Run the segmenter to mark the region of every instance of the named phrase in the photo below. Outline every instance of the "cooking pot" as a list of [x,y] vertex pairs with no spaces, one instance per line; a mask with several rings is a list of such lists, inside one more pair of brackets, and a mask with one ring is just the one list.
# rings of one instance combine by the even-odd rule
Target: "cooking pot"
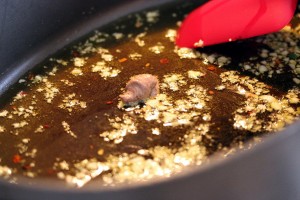
[[[248,200],[277,199],[293,200],[300,199],[300,123],[299,120],[278,134],[272,134],[264,138],[264,142],[247,151],[239,152],[226,159],[215,158],[209,163],[202,166],[188,169],[181,173],[168,178],[157,179],[141,183],[111,187],[99,187],[96,182],[80,189],[68,187],[59,182],[46,179],[37,179],[31,180],[31,185],[21,178],[18,184],[0,178],[0,199],[31,199],[73,199],[108,199],[112,200],[123,199],[152,199],[198,199],[227,199],[231,200],[240,199]],[[47,57],[75,40],[97,28],[130,13],[169,2],[171,0],[154,0],[150,1],[142,0],[112,0],[108,1],[102,0],[55,0],[49,1],[29,0],[25,1],[17,0],[0,0],[0,96],[25,73]]]

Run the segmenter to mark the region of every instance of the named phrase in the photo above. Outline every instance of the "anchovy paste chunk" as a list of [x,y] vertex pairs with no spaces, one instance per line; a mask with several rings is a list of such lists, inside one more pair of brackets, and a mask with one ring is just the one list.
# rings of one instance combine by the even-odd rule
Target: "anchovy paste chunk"
[[159,82],[157,77],[150,74],[139,74],[141,75],[136,75],[130,78],[130,80],[126,85],[126,92],[121,95],[120,96],[121,100],[126,104],[131,104],[136,102],[143,101],[149,98],[154,97],[159,93]]

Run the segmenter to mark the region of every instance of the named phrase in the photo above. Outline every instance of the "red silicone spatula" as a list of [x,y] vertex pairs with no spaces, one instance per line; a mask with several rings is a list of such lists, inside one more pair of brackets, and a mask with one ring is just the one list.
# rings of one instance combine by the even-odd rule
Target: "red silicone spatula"
[[248,38],[269,33],[278,31],[290,22],[296,8],[297,0],[210,0],[189,14],[182,24],[178,32],[177,40],[176,42],[178,46],[192,48],[205,46],[222,43],[235,40]]

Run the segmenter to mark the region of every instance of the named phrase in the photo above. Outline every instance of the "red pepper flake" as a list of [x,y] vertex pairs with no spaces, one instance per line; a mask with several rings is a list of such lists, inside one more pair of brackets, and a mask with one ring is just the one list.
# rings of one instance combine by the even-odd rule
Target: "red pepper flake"
[[13,110],[17,110],[17,107],[15,106],[11,106]]
[[120,63],[126,62],[127,60],[127,58],[122,58],[118,60]]
[[31,166],[27,164],[28,165],[24,165],[23,164],[22,169],[27,171],[28,170],[32,167]]
[[26,96],[28,94],[26,92],[22,91],[21,90],[19,94],[22,96]]
[[216,69],[216,67],[211,65],[212,66],[208,66],[207,69],[211,71],[215,71]]
[[50,168],[50,169],[47,170],[47,172],[50,176],[51,175],[55,173],[55,170]]
[[211,95],[215,94],[214,93],[214,91],[210,90],[207,92]]
[[250,115],[254,112],[251,111],[248,111],[247,114]]
[[168,64],[169,63],[169,59],[165,58],[161,58],[163,59],[160,59],[160,63],[163,64]]
[[113,104],[113,101],[106,101],[106,104],[109,105]]
[[33,80],[34,76],[34,74],[33,73],[29,73],[27,77],[29,81],[30,80]]
[[275,62],[277,65],[281,64],[281,61],[278,59],[276,59]]
[[43,128],[47,129],[50,128],[50,125],[46,124],[42,126],[44,127]]
[[21,162],[21,156],[18,154],[17,154],[13,156],[13,162],[16,163],[16,164]]
[[79,57],[80,55],[81,54],[77,51],[72,51],[72,56],[75,57]]
[[89,147],[92,151],[94,148],[94,146],[93,145],[89,145]]
[[145,66],[148,67],[150,66],[150,63],[146,63]]

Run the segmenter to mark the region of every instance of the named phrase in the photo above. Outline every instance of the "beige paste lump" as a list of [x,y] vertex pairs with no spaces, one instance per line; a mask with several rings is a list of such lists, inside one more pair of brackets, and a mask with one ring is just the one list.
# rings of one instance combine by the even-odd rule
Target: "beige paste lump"
[[126,85],[126,91],[122,94],[120,96],[121,100],[126,104],[132,104],[136,103],[140,101],[143,101],[149,98],[154,97],[159,93],[159,82],[157,77],[153,75],[149,74],[140,74],[138,75],[132,76]]

